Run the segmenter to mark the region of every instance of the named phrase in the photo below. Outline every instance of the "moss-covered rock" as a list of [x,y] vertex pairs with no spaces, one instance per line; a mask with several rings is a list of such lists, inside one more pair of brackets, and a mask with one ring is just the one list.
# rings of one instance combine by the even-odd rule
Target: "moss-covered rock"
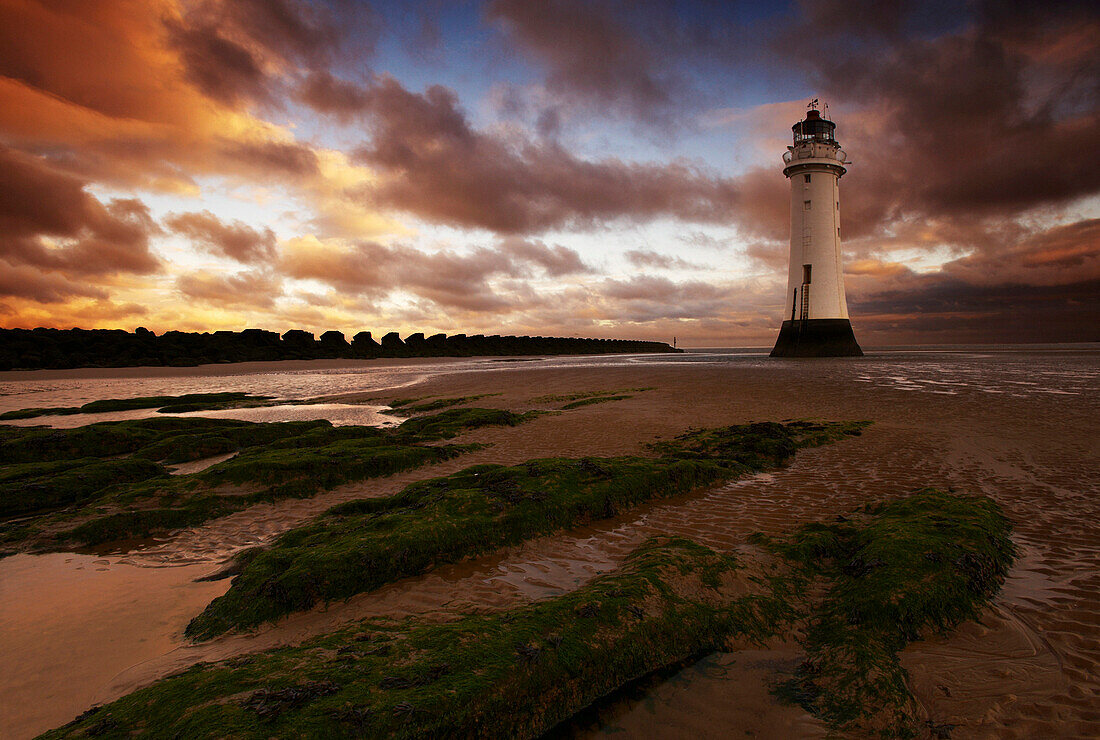
[[372,619],[297,646],[195,668],[126,697],[43,737],[129,737],[134,731],[157,737],[366,737],[409,738],[442,737],[520,738],[537,736],[604,694],[655,669],[716,648],[737,629],[729,595],[719,588],[723,576],[736,568],[734,561],[684,539],[647,542],[618,569],[571,594],[496,615],[471,615],[446,624]]
[[789,537],[768,541],[769,546],[793,565],[796,579],[824,586],[823,595],[804,605],[808,618],[804,640],[807,656],[796,676],[781,687],[779,695],[799,703],[840,731],[861,736],[910,737],[918,734],[919,720],[897,653],[928,630],[946,630],[974,617],[1000,587],[1014,558],[1010,524],[996,503],[989,498],[961,496],[930,489],[899,500],[874,504],[851,517],[804,526]]
[[[11,463],[0,466],[0,516],[51,513],[34,521],[0,524],[0,555],[22,548],[53,549],[74,544],[94,545],[195,525],[260,502],[291,496],[308,496],[346,482],[388,475],[457,456],[471,446],[428,444],[473,428],[491,425],[515,425],[531,417],[500,410],[469,408],[413,419],[394,429],[354,426],[335,427],[326,420],[270,423],[198,418],[161,418],[99,423],[71,429],[0,427],[0,459]],[[237,456],[192,475],[170,476],[159,463],[179,463],[237,451]]]
[[229,408],[243,403],[267,400],[274,397],[238,392],[223,392],[219,393],[208,393],[186,394],[178,396],[160,396],[138,397],[123,399],[105,399],[90,402],[78,407],[53,407],[21,409],[0,414],[0,421],[34,418],[41,416],[60,415],[90,414],[145,409],[156,409],[164,413],[179,413],[190,411]]
[[656,447],[658,457],[636,457],[533,460],[518,466],[478,465],[449,476],[413,483],[394,497],[356,501],[336,507],[316,521],[286,533],[259,553],[249,553],[249,563],[234,580],[231,589],[191,622],[187,634],[204,638],[232,629],[248,628],[321,602],[343,598],[428,569],[620,513],[643,502],[684,493],[750,472],[775,467],[787,461],[799,447],[857,432],[862,424],[749,424],[689,433]]
[[808,524],[777,538],[756,538],[772,555],[755,562],[747,552],[737,561],[679,537],[654,539],[641,546],[618,568],[569,594],[493,614],[459,615],[452,621],[366,619],[300,644],[195,667],[87,713],[43,738],[207,737],[528,738],[539,736],[588,705],[639,678],[731,645],[762,641],[778,635],[799,640],[808,652],[798,676],[780,691],[828,723],[841,737],[912,737],[919,727],[896,651],[929,629],[947,629],[976,614],[998,589],[1013,558],[1008,521],[990,499],[927,491],[899,500],[874,505],[834,521]]

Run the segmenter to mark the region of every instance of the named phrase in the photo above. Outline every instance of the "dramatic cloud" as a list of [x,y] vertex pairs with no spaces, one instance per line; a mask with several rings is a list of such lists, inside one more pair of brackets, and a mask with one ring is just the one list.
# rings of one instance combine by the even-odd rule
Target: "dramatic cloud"
[[522,0],[496,0],[487,7],[488,18],[501,21],[522,49],[531,53],[549,69],[546,84],[551,91],[568,96],[576,96],[645,119],[663,119],[669,115],[674,96],[674,87],[663,59],[624,23],[624,15],[614,15],[615,6],[608,3],[579,0],[549,0],[533,3]]
[[464,254],[446,250],[428,253],[404,245],[390,246],[367,242],[344,248],[310,239],[288,242],[282,261],[282,269],[290,277],[322,281],[346,294],[381,298],[395,291],[405,291],[429,300],[444,308],[454,307],[476,312],[515,310],[517,296],[524,305],[533,300],[533,295],[521,279],[539,275],[558,277],[590,271],[575,251],[559,246],[549,246],[537,241],[506,239],[493,248],[479,248]]
[[87,193],[83,182],[53,169],[38,159],[0,146],[0,256],[10,263],[30,265],[42,269],[61,271],[70,275],[102,275],[120,273],[152,273],[160,268],[159,262],[149,249],[149,236],[158,231],[145,206],[138,200],[118,198],[105,205]]
[[274,304],[274,299],[283,294],[282,281],[278,277],[266,272],[253,271],[230,275],[213,275],[206,273],[198,273],[182,275],[176,281],[176,286],[182,295],[188,299],[221,306],[257,308],[271,308]]
[[138,320],[155,329],[251,326],[469,331],[684,337],[706,344],[768,344],[783,313],[790,193],[778,159],[809,97],[827,99],[853,163],[840,188],[847,288],[857,332],[870,342],[1040,338],[1094,338],[1100,258],[1100,52],[1100,13],[1087,3],[918,3],[818,0],[776,5],[612,0],[362,3],[343,0],[0,0],[0,325],[105,325]]
[[180,20],[170,20],[166,25],[169,32],[169,45],[179,52],[187,78],[206,95],[223,103],[238,105],[248,101],[265,101],[269,99],[270,87],[274,82],[270,69],[292,63],[314,66],[330,59],[341,35],[325,5],[287,0],[233,0],[229,2],[214,2],[207,0],[190,6]]
[[[1100,21],[1095,14],[1069,4],[1052,4],[1041,13],[1023,4],[987,4],[973,23],[934,38],[899,39],[895,32],[921,13],[917,6],[893,5],[893,16],[879,4],[876,23],[866,25],[863,12],[836,13],[831,2],[808,4],[806,23],[789,37],[787,51],[798,48],[834,101],[862,107],[861,114],[841,123],[839,132],[859,147],[857,167],[851,178],[857,210],[845,213],[853,234],[866,233],[890,219],[916,213],[971,219],[1053,204],[1097,192],[1094,174],[1100,166],[1100,148],[1080,145],[1100,135]],[[867,44],[875,48],[876,64],[866,64]],[[834,19],[825,29],[814,20],[824,14]]]
[[365,88],[345,80],[338,79],[326,70],[309,74],[298,90],[297,95],[300,100],[321,113],[332,114],[346,121],[365,110],[370,103],[370,94]]
[[85,281],[74,281],[62,275],[44,272],[25,265],[14,265],[0,259],[0,296],[25,298],[38,303],[59,303],[75,296],[105,299],[108,295],[104,290],[90,285]]
[[674,269],[686,269],[690,270],[701,269],[700,266],[680,258],[662,254],[649,250],[629,250],[624,254],[628,261],[635,266],[645,268]]
[[729,220],[737,192],[731,183],[682,163],[659,165],[628,163],[613,158],[592,162],[578,158],[554,142],[512,144],[506,140],[473,129],[459,107],[455,92],[437,85],[422,94],[411,93],[390,77],[383,77],[371,88],[367,109],[373,125],[373,141],[358,154],[363,162],[387,173],[390,177],[363,195],[381,205],[403,209],[430,220],[505,233],[535,232],[557,227],[586,227],[604,219],[648,219],[667,216],[699,221]]
[[593,272],[591,268],[585,264],[576,251],[560,245],[549,246],[540,241],[509,238],[501,241],[500,250],[516,258],[539,266],[551,277]]
[[1096,337],[1095,320],[1100,312],[1100,218],[1040,231],[998,254],[978,252],[945,264],[939,272],[919,274],[900,264],[867,260],[854,262],[846,268],[851,307],[860,322],[880,331],[908,332],[910,337],[932,332],[945,337],[953,335],[975,341],[1069,341],[1076,337]]
[[636,322],[652,321],[658,319],[701,319],[719,316],[724,310],[723,303],[726,293],[719,286],[699,281],[677,283],[665,278],[644,275],[624,281],[610,279],[605,281],[600,292],[603,296],[620,301],[623,305],[622,311],[624,320]]
[[255,229],[238,220],[226,225],[208,211],[170,215],[165,222],[170,229],[189,238],[208,251],[243,263],[268,262],[275,256],[275,233],[269,228]]

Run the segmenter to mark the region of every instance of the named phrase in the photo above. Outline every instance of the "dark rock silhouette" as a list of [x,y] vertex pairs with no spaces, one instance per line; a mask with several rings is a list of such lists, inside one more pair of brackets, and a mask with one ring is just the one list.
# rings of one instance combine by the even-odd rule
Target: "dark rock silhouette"
[[27,369],[61,369],[85,367],[192,366],[199,364],[300,359],[369,359],[381,357],[477,356],[539,355],[682,352],[664,343],[651,341],[491,335],[435,334],[426,338],[423,333],[413,333],[403,341],[395,331],[385,334],[379,344],[368,330],[356,333],[350,345],[340,331],[327,331],[317,340],[313,333],[295,329],[282,334],[258,329],[196,333],[169,331],[159,336],[141,326],[132,333],[121,330],[47,329],[0,329],[0,370]]

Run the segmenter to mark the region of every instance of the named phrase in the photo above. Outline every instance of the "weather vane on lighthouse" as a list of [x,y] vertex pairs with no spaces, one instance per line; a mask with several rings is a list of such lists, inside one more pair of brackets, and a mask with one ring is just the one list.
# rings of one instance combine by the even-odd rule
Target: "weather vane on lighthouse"
[[791,225],[790,254],[785,314],[790,318],[783,321],[779,336],[771,353],[772,357],[807,357],[862,356],[863,352],[855,339],[848,313],[844,288],[840,243],[838,180],[847,172],[843,164],[850,164],[835,138],[835,123],[822,116],[815,97],[809,104],[805,118],[792,126],[793,144],[783,156],[784,174],[791,182]]

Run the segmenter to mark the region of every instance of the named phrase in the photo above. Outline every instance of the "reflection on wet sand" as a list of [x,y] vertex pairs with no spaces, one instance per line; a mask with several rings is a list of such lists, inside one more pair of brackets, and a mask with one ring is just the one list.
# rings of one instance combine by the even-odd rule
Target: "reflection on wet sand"
[[[173,634],[227,583],[190,583],[192,577],[211,572],[232,552],[264,541],[342,500],[393,493],[410,480],[444,474],[478,462],[516,463],[537,456],[638,454],[647,442],[698,427],[765,419],[869,419],[875,422],[861,438],[801,452],[789,468],[642,508],[626,516],[435,571],[282,621],[253,635],[232,635],[191,647],[161,637],[148,651],[120,656],[120,669],[94,671],[74,648],[74,665],[41,667],[40,672],[63,685],[79,672],[92,687],[95,701],[107,701],[188,664],[294,642],[363,616],[421,614],[440,620],[464,610],[496,609],[568,590],[615,566],[630,549],[652,533],[680,533],[713,547],[736,550],[753,530],[773,532],[927,486],[982,492],[996,499],[1015,521],[1022,555],[1008,583],[981,624],[967,624],[951,635],[914,644],[902,654],[918,699],[933,723],[957,725],[952,738],[1100,735],[1100,682],[1094,672],[1100,660],[1100,462],[1094,440],[1100,353],[913,357],[861,361],[771,362],[750,356],[651,362],[632,360],[589,367],[517,362],[502,373],[474,367],[422,379],[408,395],[468,395],[504,391],[484,403],[521,411],[536,395],[644,386],[656,388],[636,398],[543,417],[517,428],[477,430],[461,438],[494,446],[446,463],[381,481],[346,486],[314,498],[256,506],[126,556],[131,564],[199,564],[154,570],[140,597],[143,610],[165,609],[164,594],[179,591]],[[797,736],[811,736],[817,726],[795,709],[774,704],[766,683],[788,658],[740,653],[716,657],[608,711],[607,727],[587,727],[585,734],[645,728],[646,736],[720,735],[736,724],[739,734],[767,722],[787,722]],[[4,669],[0,689],[18,688],[28,702],[42,700],[42,714],[34,728],[63,723],[88,704],[52,700],[27,683],[12,687]],[[68,639],[78,646],[85,613],[56,590],[42,589]],[[97,617],[117,636],[140,632],[128,616],[105,605]],[[26,625],[22,630],[37,641],[38,631]]]
[[103,683],[143,661],[155,659],[176,647],[182,639],[182,630],[191,615],[227,589],[229,583],[196,583],[194,579],[206,573],[205,567],[143,568],[118,562],[117,558],[60,553],[43,555],[16,555],[0,560],[0,653],[3,671],[0,681],[0,736],[7,738],[28,737],[65,722],[96,703]]

